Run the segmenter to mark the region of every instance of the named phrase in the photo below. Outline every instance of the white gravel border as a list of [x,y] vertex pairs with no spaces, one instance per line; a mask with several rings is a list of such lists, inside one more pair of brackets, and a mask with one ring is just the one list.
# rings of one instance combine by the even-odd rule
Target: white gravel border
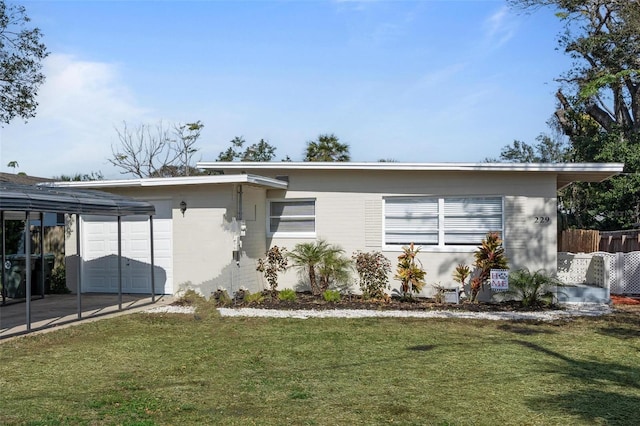
[[576,306],[570,305],[564,310],[558,310],[534,312],[513,312],[509,311],[499,312],[479,312],[444,310],[411,311],[387,310],[332,309],[322,310],[281,310],[246,308],[233,309],[229,308],[218,308],[222,317],[253,317],[276,318],[295,318],[299,319],[316,318],[363,318],[382,317],[405,318],[454,318],[500,320],[535,320],[550,321],[578,316],[598,316],[613,312],[608,305],[582,305]]
[[[249,317],[272,318],[294,318],[298,319],[319,318],[371,318],[375,317],[412,318],[453,318],[499,320],[530,320],[551,321],[579,316],[597,316],[612,313],[610,305],[598,304],[566,304],[564,310],[557,310],[534,312],[479,312],[444,310],[413,311],[387,310],[334,309],[320,310],[283,310],[252,308],[219,308],[218,310],[223,317]],[[145,312],[152,313],[167,313],[190,314],[194,312],[193,307],[167,305],[153,308]]]

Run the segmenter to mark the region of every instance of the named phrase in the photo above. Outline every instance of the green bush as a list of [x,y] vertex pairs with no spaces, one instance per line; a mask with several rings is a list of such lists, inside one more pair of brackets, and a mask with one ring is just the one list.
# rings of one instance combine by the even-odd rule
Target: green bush
[[281,301],[295,301],[297,298],[296,292],[294,290],[290,289],[286,289],[281,291],[278,293],[278,299]]
[[177,299],[174,302],[175,305],[186,306],[196,306],[206,302],[205,298],[193,289],[188,289]]
[[341,299],[341,295],[339,291],[335,290],[325,290],[322,294],[323,299],[328,302],[333,302],[331,303],[339,302]]
[[509,273],[509,289],[500,295],[506,300],[519,300],[524,307],[533,308],[552,305],[554,301],[555,295],[554,291],[563,284],[553,277],[549,276],[545,271],[541,270],[532,273],[526,268]]
[[254,293],[250,293],[248,291],[244,298],[244,302],[248,303],[249,304],[259,304],[263,302],[265,298],[263,294],[260,292]]
[[343,255],[344,250],[338,246],[330,244],[324,240],[321,239],[314,242],[296,244],[295,248],[287,255],[291,260],[294,267],[298,268],[300,272],[308,274],[310,287],[313,294],[319,296],[331,286],[343,285],[349,282],[351,269],[352,265],[351,260]]
[[50,282],[50,287],[49,294],[67,294],[71,292],[66,285],[66,272],[64,267],[57,266],[51,273]]

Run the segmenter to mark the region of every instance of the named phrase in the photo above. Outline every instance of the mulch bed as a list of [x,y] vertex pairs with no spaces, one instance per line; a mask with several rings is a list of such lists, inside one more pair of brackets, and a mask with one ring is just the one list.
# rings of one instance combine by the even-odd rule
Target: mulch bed
[[614,305],[640,305],[640,297],[630,297],[615,295],[611,295],[610,297]]
[[378,301],[366,300],[356,295],[347,296],[337,302],[327,302],[320,296],[314,296],[309,293],[297,293],[296,301],[282,301],[265,294],[265,299],[260,303],[254,303],[248,304],[241,301],[234,301],[232,307],[238,308],[245,307],[268,309],[293,310],[307,310],[312,309],[316,310],[345,309],[390,310],[409,311],[444,310],[482,312],[517,311],[537,311],[553,309],[563,309],[556,306],[549,307],[527,308],[523,307],[520,302],[510,301],[498,303],[491,303],[481,302],[477,303],[463,302],[458,304],[448,303],[435,303],[434,299],[420,298],[414,298],[410,300],[402,300],[398,298],[392,298],[386,301]]

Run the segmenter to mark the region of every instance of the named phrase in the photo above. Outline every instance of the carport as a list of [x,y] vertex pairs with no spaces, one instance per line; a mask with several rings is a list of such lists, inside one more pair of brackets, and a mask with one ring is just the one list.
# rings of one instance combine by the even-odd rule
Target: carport
[[[32,283],[32,264],[34,260],[31,254],[31,234],[28,221],[35,219],[40,220],[40,242],[43,242],[44,213],[55,213],[75,216],[75,226],[76,244],[79,249],[81,240],[80,215],[97,215],[117,217],[118,259],[118,310],[122,310],[122,237],[121,218],[125,216],[149,216],[149,221],[151,301],[155,302],[156,295],[154,274],[153,217],[155,210],[153,204],[100,191],[53,187],[45,185],[26,185],[0,181],[0,218],[2,234],[2,268],[2,304],[6,304],[7,262],[5,221],[10,220],[24,220],[24,276],[26,332],[30,332],[32,328],[31,302],[34,297],[44,298],[45,262],[43,249],[40,250],[39,259],[40,264],[38,289],[40,294],[33,294]],[[78,270],[76,291],[77,319],[82,319],[82,286],[80,269],[82,261],[76,262]]]

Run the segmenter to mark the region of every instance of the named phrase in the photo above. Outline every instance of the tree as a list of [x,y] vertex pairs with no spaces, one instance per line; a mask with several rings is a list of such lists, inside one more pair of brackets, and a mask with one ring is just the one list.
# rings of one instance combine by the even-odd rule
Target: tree
[[[344,275],[343,271],[348,267],[349,259],[346,259],[341,255],[345,252],[339,247],[331,245],[324,240],[318,240],[311,243],[298,243],[288,255],[292,262],[293,266],[308,274],[311,290],[314,295],[320,295],[326,288],[332,278],[339,281],[343,279]],[[317,282],[320,275],[321,283]]]
[[304,161],[313,162],[343,162],[350,161],[349,145],[340,142],[337,136],[333,134],[322,134],[318,136],[317,140],[307,142],[306,152]]
[[102,172],[98,171],[99,172],[81,173],[77,173],[73,175],[66,175],[54,176],[53,179],[57,181],[95,181],[104,180],[104,176],[103,176]]
[[233,161],[237,160],[241,161],[258,162],[265,162],[273,160],[275,157],[275,152],[277,148],[271,145],[262,138],[258,143],[253,144],[242,150],[246,142],[243,137],[236,137],[230,141],[231,146],[219,154],[217,161]]
[[45,45],[41,42],[42,34],[40,30],[29,26],[30,20],[23,6],[6,5],[4,0],[0,0],[0,122],[7,124],[15,117],[20,117],[26,120],[35,117],[35,111],[38,104],[35,100],[38,89],[45,79],[42,69],[42,62],[48,55]]
[[121,145],[117,148],[112,146],[112,157],[107,160],[115,166],[121,169],[121,174],[131,174],[138,177],[162,177],[187,176],[200,173],[192,164],[193,155],[199,150],[195,147],[204,126],[199,120],[197,122],[167,126],[161,122],[154,126],[146,124],[141,124],[131,129],[125,121],[122,129],[115,128]]
[[554,163],[565,162],[569,157],[569,149],[562,140],[555,139],[546,134],[540,134],[536,139],[538,143],[533,146],[518,140],[514,140],[512,145],[508,145],[502,148],[499,159],[487,159],[486,162],[508,162],[531,163]]
[[625,162],[624,174],[601,183],[575,184],[563,193],[561,211],[566,214],[570,225],[604,230],[629,228],[640,222],[640,90],[640,3],[636,0],[509,0],[512,5],[528,10],[544,7],[553,7],[565,25],[564,32],[559,35],[559,46],[575,60],[572,68],[558,79],[562,85],[556,94],[558,107],[555,113],[558,123],[570,141],[570,160],[590,162]]

